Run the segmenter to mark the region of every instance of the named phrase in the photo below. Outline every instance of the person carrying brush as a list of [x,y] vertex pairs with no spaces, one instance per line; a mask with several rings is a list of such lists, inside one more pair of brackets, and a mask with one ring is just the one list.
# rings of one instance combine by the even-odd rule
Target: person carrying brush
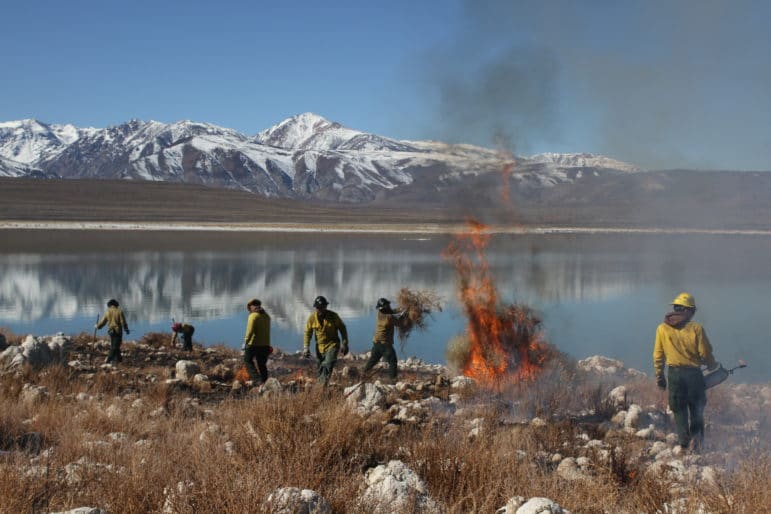
[[318,381],[326,386],[328,382],[337,359],[338,351],[343,357],[349,352],[347,328],[337,313],[327,309],[329,303],[324,296],[318,296],[313,303],[315,310],[308,318],[304,332],[303,351],[303,357],[310,358],[310,341],[314,335],[316,339],[316,355],[318,362]]
[[388,375],[391,382],[395,382],[398,374],[397,357],[394,347],[394,330],[400,323],[406,311],[396,313],[392,310],[390,301],[385,298],[381,298],[377,301],[376,308],[376,319],[372,347],[369,358],[364,368],[365,377],[369,378],[375,365],[382,359],[388,364]]

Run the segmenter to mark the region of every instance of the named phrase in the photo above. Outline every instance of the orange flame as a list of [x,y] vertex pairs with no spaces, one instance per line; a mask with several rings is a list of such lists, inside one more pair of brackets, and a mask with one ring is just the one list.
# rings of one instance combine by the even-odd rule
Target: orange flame
[[485,254],[485,250],[490,238],[488,227],[474,220],[469,220],[467,232],[458,234],[442,255],[453,261],[459,278],[459,299],[468,321],[466,330],[469,341],[469,354],[461,369],[464,374],[489,387],[500,387],[510,381],[532,380],[537,377],[543,365],[550,355],[548,348],[541,340],[538,328],[540,321],[528,307],[515,304],[507,307],[501,306]]

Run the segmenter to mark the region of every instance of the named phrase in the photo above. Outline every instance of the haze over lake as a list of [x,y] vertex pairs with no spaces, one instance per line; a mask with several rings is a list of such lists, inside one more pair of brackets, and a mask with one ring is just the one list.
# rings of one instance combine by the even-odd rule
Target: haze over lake
[[[380,296],[394,298],[401,287],[435,290],[445,300],[445,309],[434,317],[427,332],[413,334],[398,355],[443,363],[446,341],[464,330],[465,321],[456,302],[456,272],[441,253],[450,241],[450,236],[241,233],[173,233],[57,231],[4,232],[6,243],[0,251],[0,325],[20,334],[89,333],[109,298],[117,298],[126,311],[134,340],[151,330],[168,332],[171,318],[196,325],[195,342],[239,347],[244,334],[247,299],[258,297],[273,318],[272,344],[288,352],[302,347],[302,329],[316,295],[324,295],[348,325],[353,352],[368,351],[374,323],[374,304]],[[698,309],[695,319],[704,324],[718,360],[728,367],[743,358],[750,367],[733,375],[732,381],[767,382],[771,365],[767,335],[771,332],[768,299],[771,294],[770,236],[631,235],[495,235],[488,248],[487,258],[503,301],[529,304],[541,313],[547,339],[577,359],[599,354],[623,360],[625,364],[651,374],[651,355],[655,329],[677,293],[688,290],[696,297]]]

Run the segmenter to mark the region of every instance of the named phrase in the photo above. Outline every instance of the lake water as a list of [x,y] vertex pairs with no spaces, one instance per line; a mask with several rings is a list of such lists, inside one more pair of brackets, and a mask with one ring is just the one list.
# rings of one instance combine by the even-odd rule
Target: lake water
[[[445,309],[435,315],[427,332],[413,334],[399,353],[401,358],[413,355],[430,362],[444,362],[446,341],[465,329],[456,299],[456,275],[452,265],[440,255],[450,241],[450,236],[241,233],[154,233],[138,232],[0,231],[4,240],[0,254],[0,325],[20,334],[38,334],[91,332],[95,318],[103,312],[106,300],[115,297],[122,303],[135,339],[149,331],[169,331],[171,318],[195,324],[195,342],[239,347],[244,334],[247,299],[258,297],[273,318],[273,345],[290,352],[302,347],[302,328],[317,294],[326,296],[348,326],[352,351],[368,351],[374,323],[374,305],[379,297],[394,298],[401,287],[433,290],[445,300]],[[719,360],[729,367],[744,358],[750,367],[734,374],[734,381],[761,382],[770,380],[771,358],[767,337],[771,330],[771,238],[762,236],[664,235],[495,235],[486,255],[503,301],[526,303],[540,312],[547,340],[578,359],[599,354],[623,360],[626,365],[650,373],[654,332],[677,292],[690,291],[699,305],[696,320],[704,324]]]

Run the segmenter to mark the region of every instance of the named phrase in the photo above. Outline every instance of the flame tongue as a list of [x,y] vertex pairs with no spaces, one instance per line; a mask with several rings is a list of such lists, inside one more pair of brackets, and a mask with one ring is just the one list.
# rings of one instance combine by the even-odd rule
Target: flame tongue
[[504,308],[499,302],[497,289],[491,276],[485,252],[490,237],[487,226],[473,220],[468,222],[468,231],[458,235],[445,251],[444,255],[453,261],[459,278],[459,299],[468,321],[466,330],[469,341],[469,354],[462,366],[462,373],[488,386],[500,386],[504,382],[535,378],[548,356],[547,347],[542,344],[537,329],[540,321],[527,306],[512,305]]

